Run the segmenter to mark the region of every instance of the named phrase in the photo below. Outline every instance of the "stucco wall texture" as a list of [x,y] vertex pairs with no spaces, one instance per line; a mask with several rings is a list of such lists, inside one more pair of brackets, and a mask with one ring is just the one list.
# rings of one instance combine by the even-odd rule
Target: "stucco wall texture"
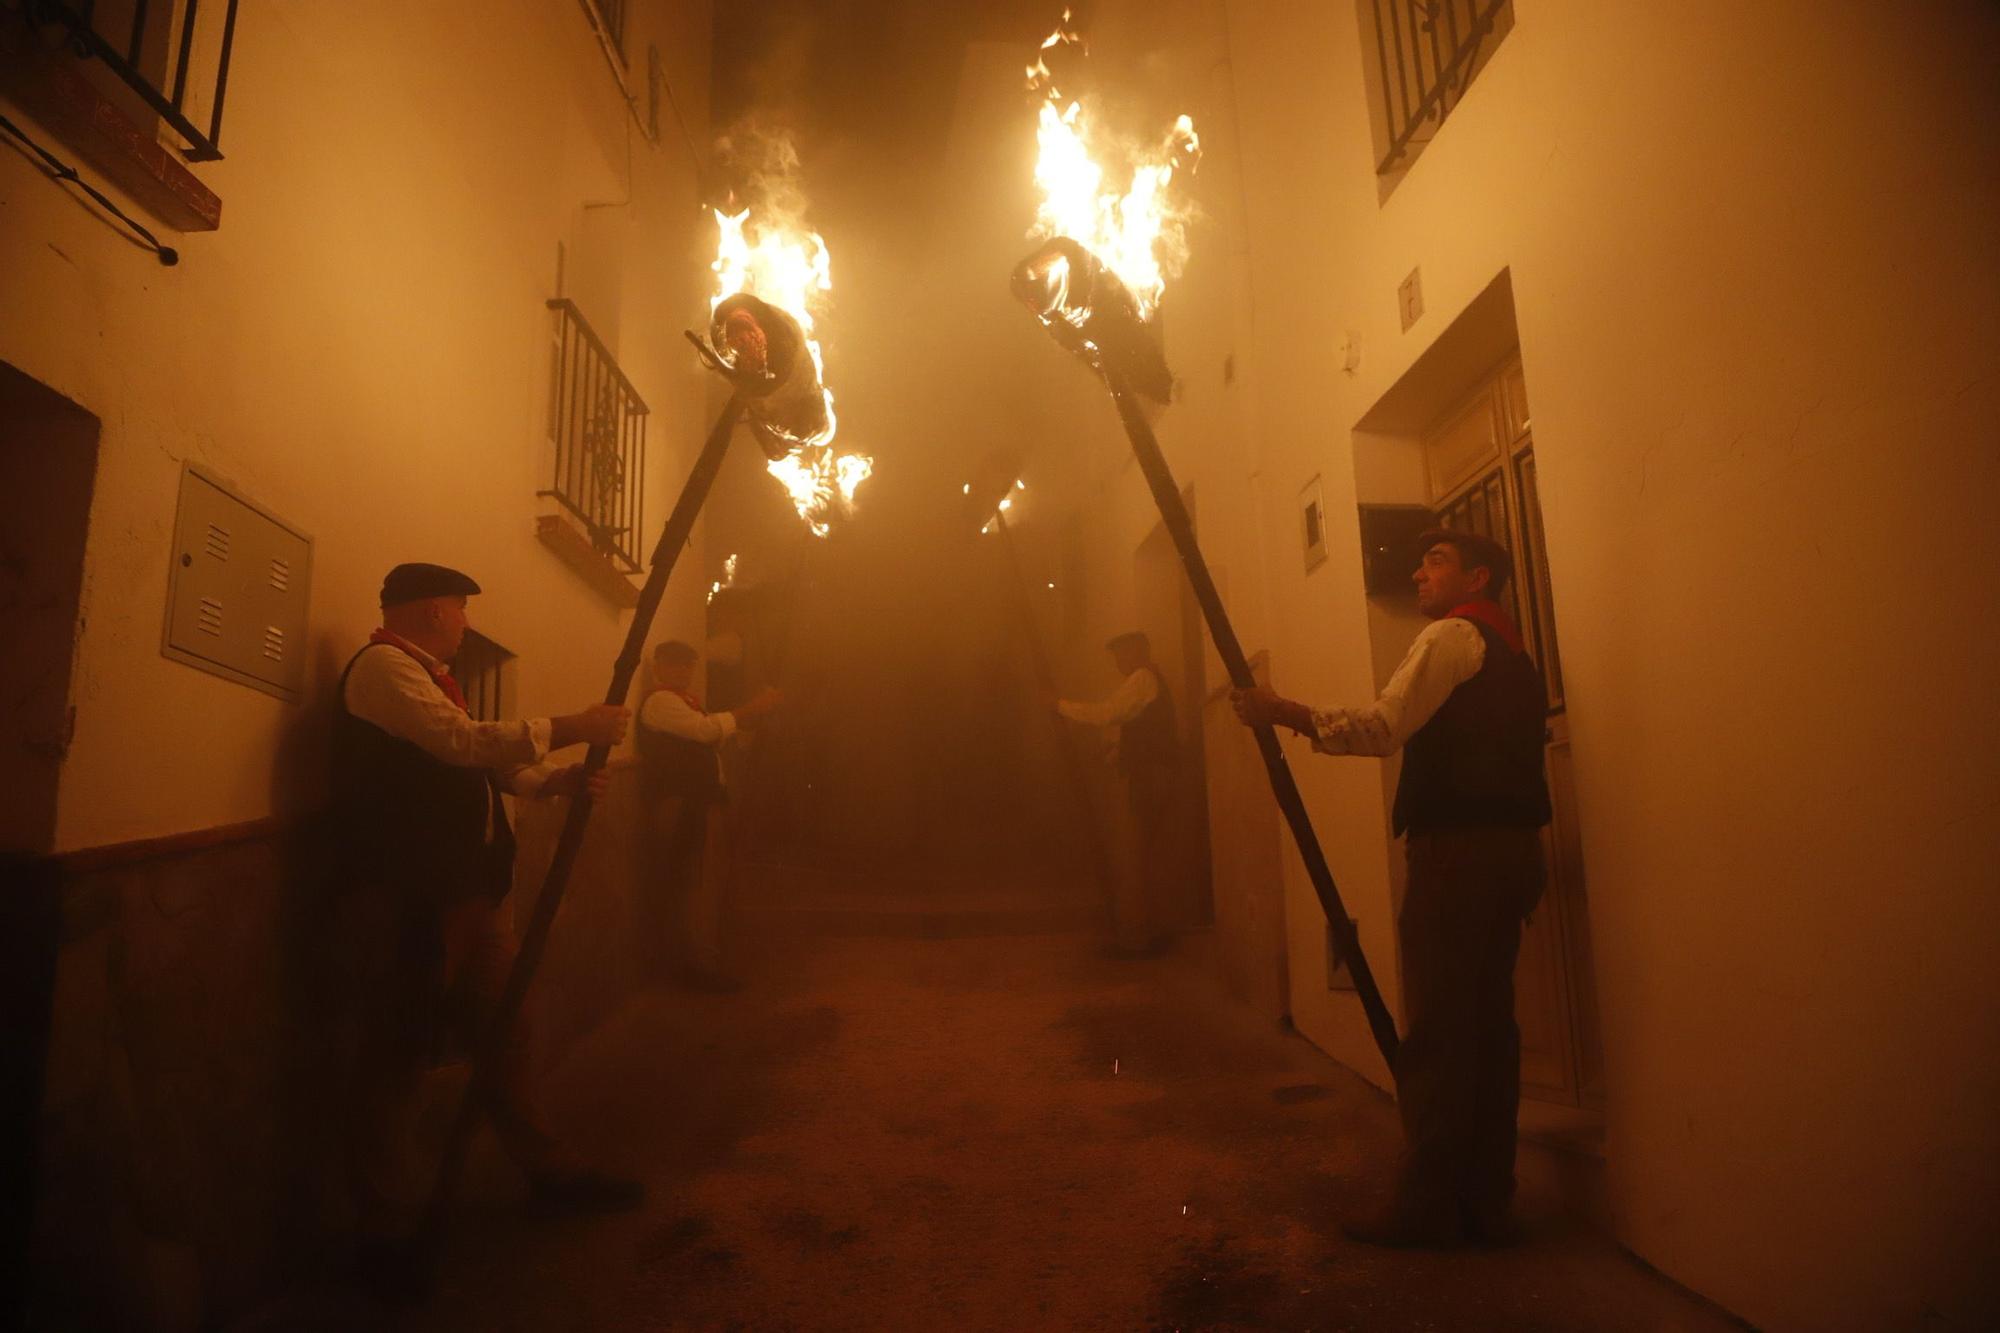
[[[546,486],[551,313],[562,245],[564,283],[651,407],[646,523],[661,522],[704,430],[709,393],[679,331],[703,316],[713,225],[699,206],[696,161],[667,106],[657,144],[644,134],[647,46],[656,45],[697,144],[706,130],[709,9],[697,0],[633,6],[627,34],[631,111],[583,12],[575,5],[400,5],[268,6],[242,15],[232,61],[223,160],[199,169],[224,202],[220,231],[177,238],[182,263],[166,269],[39,176],[22,153],[0,156],[0,356],[103,420],[73,693],[77,725],[61,778],[57,851],[246,821],[311,805],[316,769],[315,707],[374,622],[382,572],[410,558],[462,566],[488,590],[472,607],[473,625],[518,655],[518,705],[528,716],[578,708],[604,678],[623,632],[622,616],[534,540],[535,489]],[[204,464],[315,540],[307,707],[299,708],[162,658],[159,644],[179,474],[184,459]],[[696,579],[679,580],[662,613],[661,632],[691,634],[701,622]]]
[[[2000,132],[1988,67],[2000,38],[1990,6],[1763,5],[1639,6],[1520,0],[1513,27],[1441,131],[1385,202],[1378,193],[1355,5],[1187,0],[1101,7],[1093,47],[1195,115],[1209,148],[1195,190],[1209,218],[1165,313],[1168,355],[1184,383],[1159,427],[1247,647],[1269,647],[1278,690],[1324,703],[1364,702],[1375,684],[1355,522],[1356,425],[1477,294],[1509,272],[1530,398],[1575,749],[1609,1088],[1607,1161],[1618,1234],[1643,1258],[1761,1326],[1783,1329],[1976,1326],[1997,1309],[1991,1264],[2000,1176],[1990,1110],[2000,1099],[2000,986],[1986,958],[2000,920],[1992,889],[2000,723],[1988,703],[2000,666],[1994,584],[1953,573],[1985,540],[1997,490],[1990,327],[2000,276],[1991,240]],[[1395,992],[1383,792],[1373,764],[1312,758],[1292,756],[1366,947]],[[1105,409],[1095,491],[1084,508],[1093,627],[1134,614],[1134,551],[1156,519]],[[1325,987],[1321,913],[1289,848],[1294,1015],[1314,1041],[1380,1081],[1357,1005]],[[1332,559],[1308,576],[1293,541],[1299,487],[1322,477]],[[1427,313],[1401,332],[1396,287],[1420,265]],[[1075,672],[1096,670],[1092,642],[1073,645]]]

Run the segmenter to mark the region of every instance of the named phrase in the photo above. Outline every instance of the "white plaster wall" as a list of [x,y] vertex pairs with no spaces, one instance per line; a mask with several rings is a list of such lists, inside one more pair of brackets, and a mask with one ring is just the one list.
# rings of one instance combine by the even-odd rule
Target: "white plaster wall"
[[[545,484],[549,314],[559,241],[570,247],[570,289],[606,335],[651,408],[645,523],[657,531],[703,432],[707,394],[678,330],[702,316],[711,226],[697,209],[695,159],[667,109],[658,146],[639,134],[582,11],[576,4],[368,3],[245,7],[237,32],[221,161],[198,169],[224,201],[220,231],[172,238],[184,260],[165,270],[10,152],[0,162],[0,356],[100,416],[105,430],[86,564],[85,617],[73,694],[78,720],[62,783],[57,847],[74,848],[249,820],[312,798],[315,703],[373,623],[381,573],[401,559],[427,559],[466,568],[488,589],[473,605],[473,624],[520,655],[517,702],[530,715],[573,709],[602,694],[625,621],[533,538],[534,489]],[[316,539],[308,704],[297,707],[164,659],[158,652],[178,476],[183,459],[203,462]],[[627,34],[634,88],[644,108],[647,43],[656,42],[699,143],[707,104],[708,8],[705,0],[637,4]],[[698,555],[670,594],[661,628],[689,634],[699,622]]]
[[[1232,67],[1237,133],[1210,136],[1201,188],[1209,203],[1228,155],[1239,159],[1241,232],[1222,207],[1170,309],[1170,355],[1191,386],[1162,429],[1183,479],[1195,481],[1210,558],[1231,568],[1231,601],[1248,646],[1270,645],[1279,689],[1329,703],[1365,699],[1373,684],[1354,523],[1352,432],[1358,420],[1496,273],[1511,270],[1536,437],[1575,743],[1609,1079],[1608,1167],[1619,1235],[1649,1262],[1760,1325],[1776,1328],[1980,1327],[1993,1317],[2000,985],[1987,958],[2000,930],[1995,894],[1997,599],[1985,556],[1996,492],[1991,314],[2000,304],[1994,11],[1972,3],[1634,6],[1519,0],[1515,28],[1435,141],[1385,204],[1376,195],[1355,8],[1346,2],[1188,2],[1117,7],[1097,25],[1099,54],[1123,40],[1151,51],[1152,74]],[[1372,960],[1394,992],[1381,788],[1374,767],[1293,753],[1301,781]],[[1295,1014],[1314,1041],[1380,1079],[1352,999],[1325,995],[1318,911],[1295,867],[1290,888]],[[1146,506],[1135,474],[1108,470],[1093,509],[1095,579],[1115,604]],[[1308,577],[1292,540],[1296,488],[1317,471],[1325,486],[1332,560]],[[1396,285],[1421,264],[1428,312],[1407,335],[1397,326]],[[1204,362],[1224,346],[1237,353],[1238,387],[1215,401]],[[1357,374],[1342,374],[1339,349],[1351,330],[1362,348]]]

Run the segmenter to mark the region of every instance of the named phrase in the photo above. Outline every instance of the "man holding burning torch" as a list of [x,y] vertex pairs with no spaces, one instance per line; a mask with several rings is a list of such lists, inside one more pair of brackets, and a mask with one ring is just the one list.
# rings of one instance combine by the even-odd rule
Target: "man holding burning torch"
[[719,748],[741,727],[753,727],[780,704],[779,692],[768,687],[729,712],[706,713],[692,689],[699,653],[687,643],[669,639],[656,645],[651,660],[654,689],[641,706],[637,739],[642,769],[647,877],[659,899],[668,969],[677,981],[699,990],[725,990],[736,984],[723,967],[722,886],[727,876],[722,813],[726,798]]
[[[475,1038],[505,989],[516,951],[509,906],[515,842],[501,792],[523,797],[573,795],[580,791],[581,766],[553,769],[544,762],[549,751],[577,744],[616,744],[625,735],[630,711],[603,703],[566,716],[516,721],[474,721],[449,666],[467,630],[466,601],[480,586],[456,569],[405,563],[389,571],[381,590],[382,625],[348,663],[338,686],[333,740],[332,809],[340,835],[339,867],[355,899],[384,918],[386,946],[367,981],[354,1080],[353,1164],[365,1231],[387,1243],[407,1226],[414,1201],[412,1146],[418,1086],[425,1065],[437,1056],[440,1027],[451,1020]],[[634,1206],[641,1193],[639,1183],[589,1168],[555,1142],[536,1108],[527,1024],[516,1021],[509,1030],[486,1110],[541,1207],[596,1210]],[[374,1257],[391,1264],[393,1246]]]
[[1122,682],[1108,697],[1097,701],[1058,700],[1056,708],[1064,718],[1081,724],[1116,728],[1116,764],[1123,790],[1117,841],[1119,866],[1114,877],[1112,910],[1113,949],[1120,954],[1136,956],[1151,951],[1161,943],[1161,905],[1168,897],[1175,873],[1172,812],[1179,787],[1179,741],[1172,698],[1151,655],[1150,641],[1142,631],[1118,634],[1106,644]]
[[1519,1034],[1513,1015],[1513,976],[1523,920],[1539,899],[1544,881],[1540,830],[1552,817],[1543,764],[1546,692],[1518,631],[1497,600],[1512,568],[1507,549],[1485,537],[1436,528],[1420,537],[1423,553],[1414,577],[1420,610],[1430,619],[1374,704],[1354,709],[1314,709],[1259,688],[1234,692],[1235,709],[1244,722],[1282,725],[1311,738],[1315,750],[1333,755],[1404,756],[1393,812],[1394,831],[1406,836],[1407,888],[1398,919],[1407,1025],[1394,1068],[1406,1146],[1394,1194],[1381,1216],[1344,1226],[1349,1237],[1378,1246],[1438,1247],[1509,1239],[1519,1082]]

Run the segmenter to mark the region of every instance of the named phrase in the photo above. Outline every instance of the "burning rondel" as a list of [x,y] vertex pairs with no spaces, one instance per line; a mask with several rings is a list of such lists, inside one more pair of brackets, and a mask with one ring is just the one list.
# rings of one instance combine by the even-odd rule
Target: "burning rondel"
[[[1173,383],[1152,319],[1167,283],[1185,258],[1185,224],[1191,210],[1169,190],[1180,165],[1191,162],[1198,146],[1190,119],[1183,115],[1153,155],[1135,154],[1129,189],[1106,189],[1103,161],[1111,152],[1093,139],[1083,103],[1062,97],[1052,63],[1065,66],[1081,56],[1084,48],[1067,12],[1028,68],[1029,86],[1044,95],[1039,109],[1037,179],[1043,197],[1032,234],[1043,242],[1013,270],[1011,290],[1056,340],[1103,377],[1233,685],[1246,690],[1256,682],[1195,538],[1191,520],[1138,395],[1165,405]],[[1271,725],[1262,722],[1252,728],[1270,782],[1326,916],[1340,956],[1347,964],[1377,1045],[1393,1068],[1399,1039],[1343,904],[1293,775]]]

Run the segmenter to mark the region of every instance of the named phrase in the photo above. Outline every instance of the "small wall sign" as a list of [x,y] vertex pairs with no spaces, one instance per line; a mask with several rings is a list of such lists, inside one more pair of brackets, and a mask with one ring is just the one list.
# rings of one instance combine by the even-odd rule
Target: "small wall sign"
[[1324,562],[1327,556],[1325,514],[1320,477],[1316,474],[1303,488],[1300,499],[1301,531],[1305,569],[1308,573]]

